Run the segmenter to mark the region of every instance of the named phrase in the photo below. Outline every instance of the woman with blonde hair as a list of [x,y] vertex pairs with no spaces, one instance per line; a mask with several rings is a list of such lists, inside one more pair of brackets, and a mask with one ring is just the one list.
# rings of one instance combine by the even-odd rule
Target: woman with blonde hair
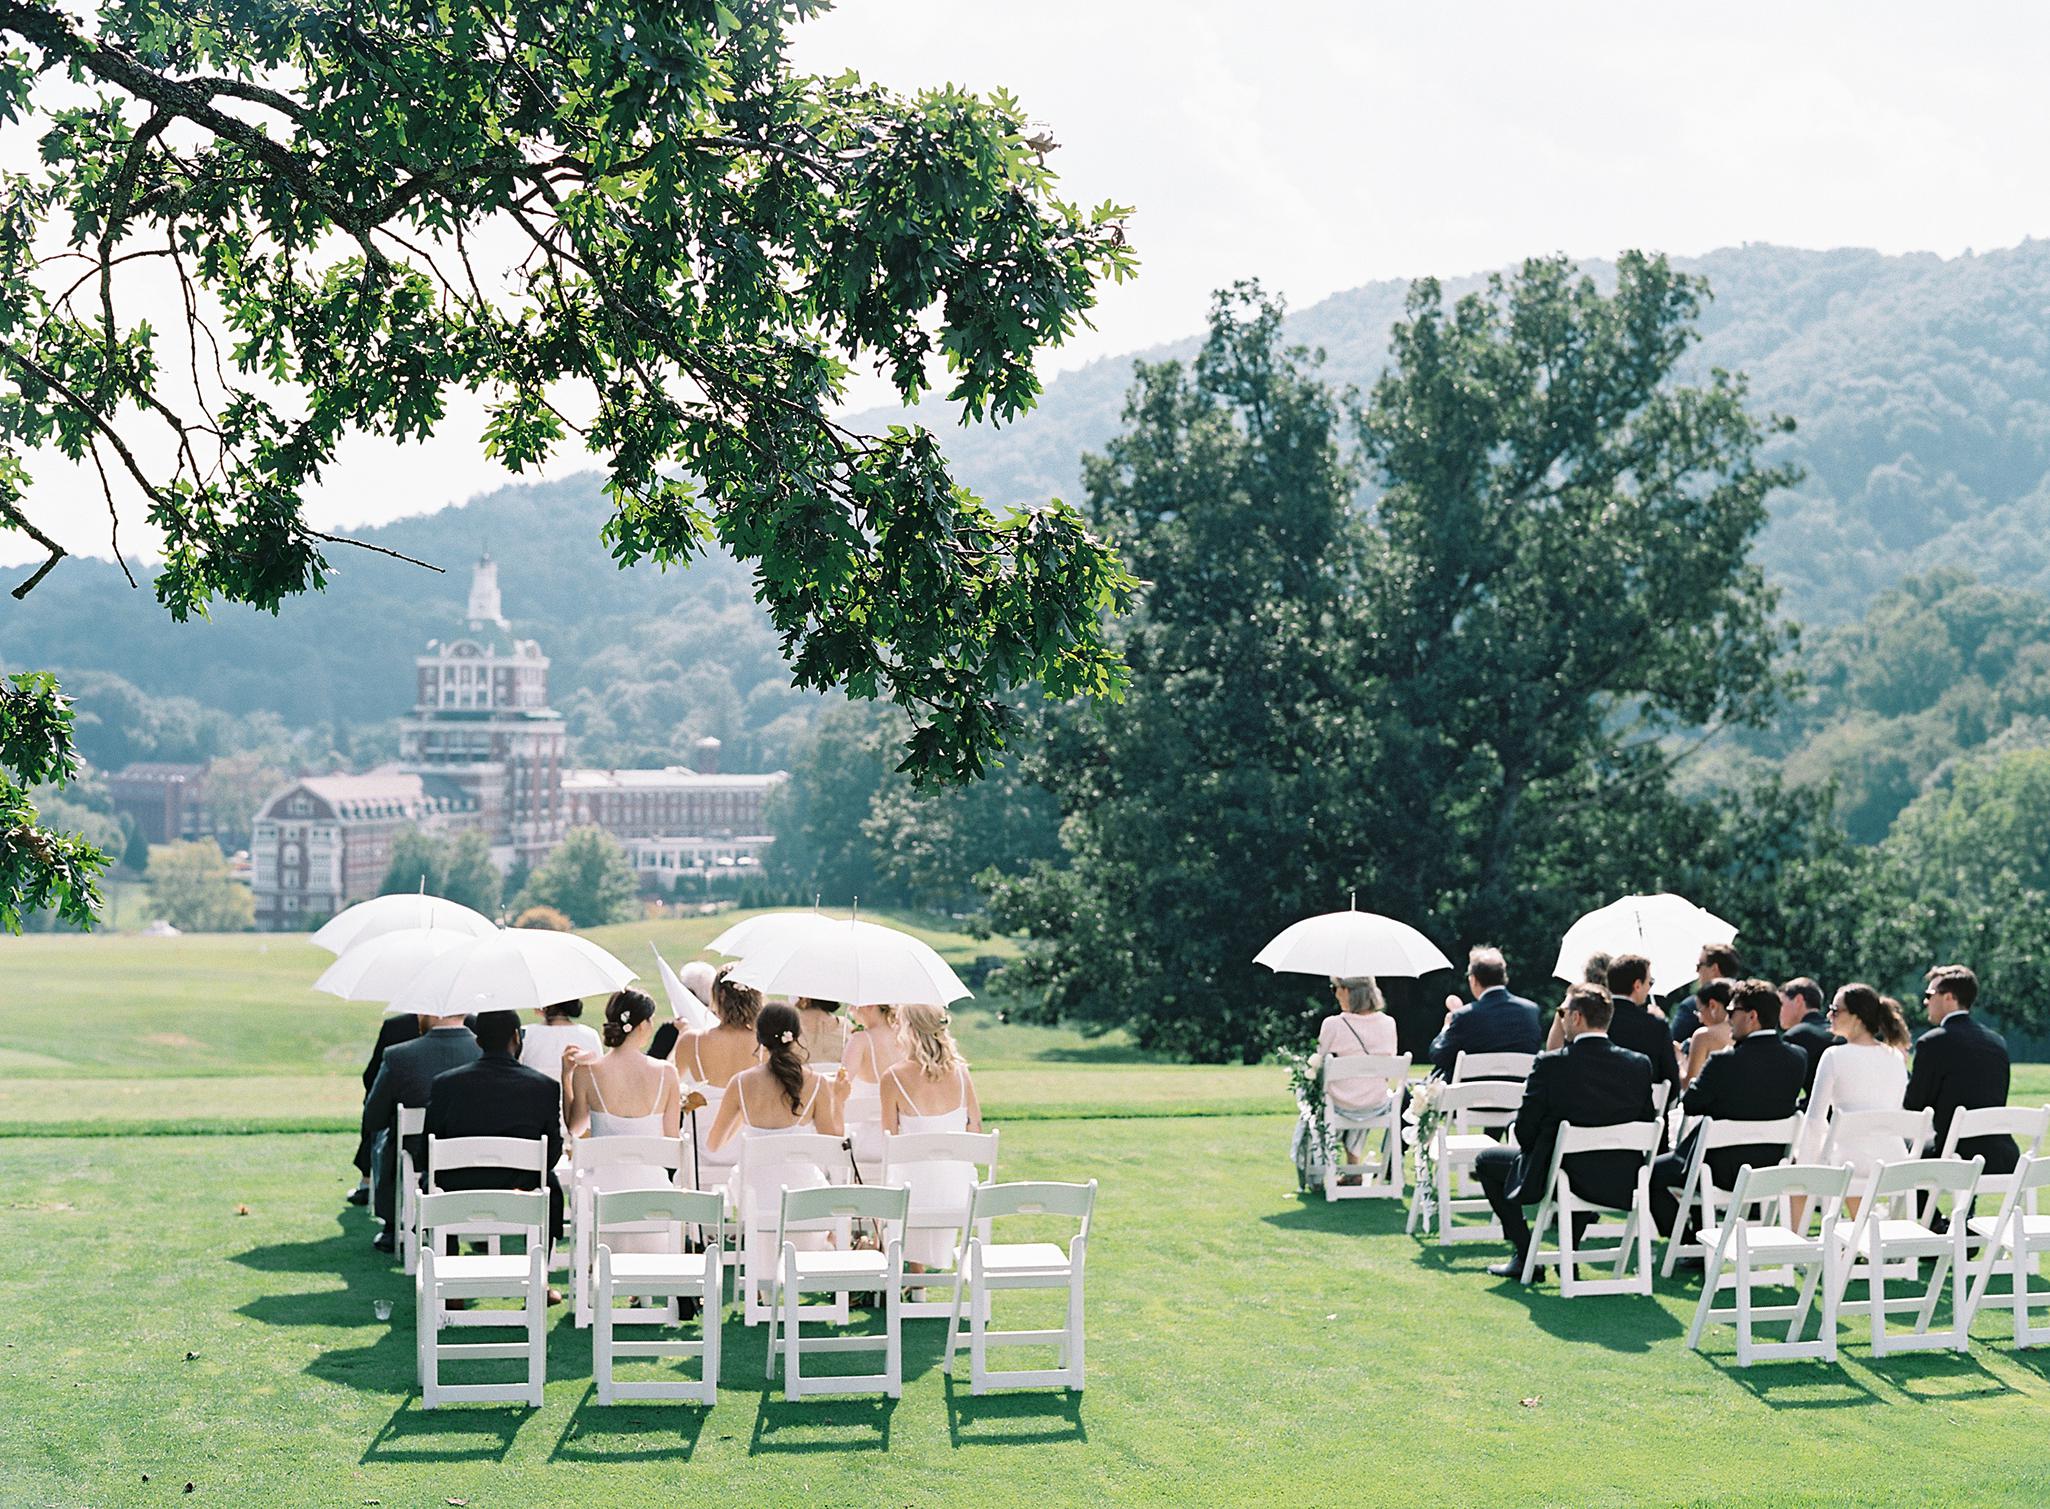
[[[1397,1051],[1397,1028],[1385,1011],[1383,997],[1374,976],[1333,977],[1331,982],[1340,1010],[1325,1018],[1320,1027],[1318,1052],[1320,1067],[1335,1058],[1357,1055],[1393,1056]],[[1380,1076],[1344,1081],[1330,1089],[1330,1100],[1343,1121],[1349,1112],[1354,1119],[1382,1110],[1401,1087]],[[1347,1164],[1356,1165],[1363,1161],[1367,1129],[1355,1124],[1340,1131]],[[1342,1184],[1358,1184],[1359,1174],[1341,1176]]]
[[[982,1130],[979,1102],[968,1067],[950,1031],[950,1017],[942,1006],[911,1002],[901,1008],[904,1059],[881,1075],[882,1129],[892,1135]],[[974,1164],[952,1160],[915,1162],[902,1167],[902,1182],[909,1188],[912,1214],[965,1217],[976,1181]],[[949,1263],[954,1249],[953,1235],[943,1228],[914,1226],[905,1234],[906,1267],[914,1272]]]
[[841,1065],[851,1087],[843,1112],[854,1155],[866,1178],[880,1159],[882,1130],[881,1077],[907,1057],[901,1037],[901,1015],[899,1007],[889,1004],[865,1004],[852,1008],[856,1030],[849,1036]]

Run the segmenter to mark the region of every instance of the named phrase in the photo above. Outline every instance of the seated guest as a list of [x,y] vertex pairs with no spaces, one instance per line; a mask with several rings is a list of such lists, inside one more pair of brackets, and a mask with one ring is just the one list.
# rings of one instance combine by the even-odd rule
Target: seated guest
[[1729,944],[1708,944],[1700,950],[1697,960],[1697,976],[1694,991],[1675,1005],[1671,1012],[1671,1030],[1674,1042],[1687,1043],[1699,1023],[1699,996],[1703,987],[1716,980],[1734,980],[1739,972],[1739,960],[1734,946]]
[[[1340,1009],[1321,1023],[1318,1050],[1326,1066],[1335,1058],[1364,1055],[1392,1056],[1397,1050],[1397,1029],[1392,1019],[1386,1014],[1379,986],[1372,976],[1335,978],[1332,983]],[[1332,1087],[1330,1101],[1340,1113],[1367,1113],[1383,1107],[1402,1088],[1382,1077],[1352,1078]],[[1361,1163],[1367,1129],[1356,1126],[1343,1129],[1341,1136],[1349,1164]],[[1357,1174],[1348,1178],[1356,1184]]]
[[709,1132],[733,1078],[761,1060],[756,1027],[763,1000],[757,991],[731,978],[737,963],[726,963],[716,971],[711,988],[711,1004],[720,1021],[713,1027],[680,1035],[671,1058],[686,1090],[695,1091],[705,1104],[691,1113],[688,1122],[701,1189],[722,1185],[732,1172],[739,1151],[736,1144],[719,1151],[708,1146]]
[[[375,1141],[378,1175],[375,1185],[376,1215],[385,1225],[373,1239],[373,1246],[383,1252],[395,1251],[395,1236],[398,1146],[391,1134],[399,1106],[422,1108],[428,1106],[431,1086],[439,1074],[477,1058],[480,1048],[461,1014],[428,1018],[426,1033],[388,1049],[364,1103],[361,1125],[362,1135]],[[411,1148],[416,1168],[424,1168],[424,1142]]]
[[1507,966],[1500,949],[1483,945],[1470,950],[1467,984],[1474,1003],[1461,1007],[1455,997],[1447,997],[1447,1014],[1441,1030],[1428,1048],[1436,1076],[1450,1079],[1461,1052],[1485,1053],[1502,1052],[1537,1053],[1541,1046],[1540,1012],[1533,1002],[1511,994],[1507,988]]
[[[1653,1120],[1651,1065],[1644,1055],[1615,1045],[1607,1036],[1612,1012],[1609,996],[1597,986],[1579,983],[1570,988],[1564,1010],[1567,1046],[1541,1054],[1533,1065],[1515,1121],[1516,1146],[1484,1149],[1475,1160],[1475,1174],[1514,1251],[1511,1260],[1489,1267],[1492,1276],[1519,1278],[1532,1236],[1524,1208],[1542,1200],[1560,1125],[1568,1122],[1580,1128]],[[1576,1154],[1564,1167],[1579,1195],[1596,1204],[1621,1210],[1631,1205],[1642,1160],[1638,1155],[1620,1150]]]
[[1823,995],[1815,981],[1806,977],[1797,977],[1781,985],[1781,1031],[1785,1040],[1804,1051],[1809,1059],[1806,1094],[1812,1089],[1821,1057],[1826,1049],[1843,1040],[1832,1033],[1829,1017],[1823,1012]]
[[1680,1096],[1678,1054],[1664,1022],[1649,1010],[1651,967],[1647,957],[1625,953],[1612,959],[1607,985],[1613,1004],[1613,1015],[1607,1031],[1617,1046],[1644,1054],[1651,1063],[1654,1082],[1669,1085],[1666,1103],[1669,1107]]
[[[701,1004],[708,1008],[712,1006],[712,989],[716,974],[715,967],[707,961],[695,960],[685,964],[676,972],[680,984]],[[683,1030],[674,1019],[657,1027],[646,1050],[649,1056],[673,1062],[674,1049]]]
[[[562,1235],[563,1196],[552,1172],[563,1150],[562,1090],[555,1080],[520,1063],[516,1057],[521,1029],[518,1013],[510,1010],[481,1011],[473,1021],[479,1055],[471,1062],[436,1077],[427,1103],[426,1132],[434,1138],[499,1137],[538,1140],[546,1144],[550,1231],[556,1239]],[[536,1189],[534,1174],[500,1169],[451,1169],[437,1181],[436,1188],[449,1190],[487,1188]],[[550,1303],[560,1302],[551,1289]]]
[[[1903,1059],[1884,1041],[1891,1031],[1890,1014],[1877,991],[1868,985],[1852,983],[1838,989],[1828,1020],[1841,1039],[1821,1054],[1807,1101],[1796,1149],[1797,1161],[1812,1164],[1823,1159],[1832,1113],[1902,1109],[1908,1076]],[[1856,1186],[1880,1163],[1899,1158],[1899,1143],[1893,1138],[1838,1137],[1829,1162],[1851,1164]]]
[[541,1024],[526,1027],[521,1033],[520,1062],[561,1083],[565,1050],[575,1049],[580,1058],[597,1058],[602,1048],[599,1033],[578,1021],[583,1011],[582,1000],[573,999],[540,1008]]
[[[1978,991],[1975,972],[1961,965],[1939,965],[1928,972],[1924,1001],[1932,1028],[1915,1043],[1912,1071],[1902,1101],[1908,1111],[1933,1110],[1933,1138],[1925,1154],[1939,1155],[1958,1110],[2006,1106],[2009,1094],[2010,1062],[2004,1039],[1970,1014]],[[1958,1157],[1983,1156],[1987,1174],[2009,1174],[2017,1167],[2019,1151],[2011,1135],[1964,1138],[1955,1150]]]
[[[1727,1023],[1732,1045],[1709,1056],[1685,1093],[1683,1104],[1688,1115],[1727,1121],[1782,1120],[1795,1114],[1806,1083],[1807,1055],[1782,1040],[1779,1030],[1780,993],[1764,980],[1730,981],[1717,979],[1696,992],[1705,1007],[1716,997],[1711,992],[1728,997]],[[1659,1233],[1671,1235],[1678,1213],[1678,1200],[1699,1134],[1699,1122],[1671,1154],[1658,1158],[1653,1167],[1651,1203]],[[1781,1145],[1744,1145],[1709,1150],[1704,1171],[1721,1190],[1731,1190],[1744,1166],[1779,1164],[1787,1150]]]
[[[408,1013],[384,1018],[379,1033],[362,1075],[362,1081],[366,1098],[374,1084],[385,1054],[391,1047],[417,1039],[421,1033],[421,1017]],[[359,1174],[359,1183],[347,1198],[350,1204],[360,1206],[367,1204],[370,1197],[370,1171],[373,1165],[375,1132],[366,1132],[360,1139],[352,1161]]]
[[[1726,979],[1716,979],[1700,985],[1692,998],[1700,1024],[1686,1041],[1685,1051],[1686,1057],[1681,1076],[1683,1084],[1692,1085],[1709,1056],[1730,1046],[1734,1040],[1728,1021],[1728,1008],[1732,995],[1732,983]],[[1770,1028],[1776,1036],[1778,1028],[1778,999],[1776,991]]]
[[800,1022],[800,1045],[807,1063],[829,1065],[840,1063],[844,1055],[848,1029],[846,1020],[839,1015],[842,1008],[840,1002],[802,997],[794,1003]]

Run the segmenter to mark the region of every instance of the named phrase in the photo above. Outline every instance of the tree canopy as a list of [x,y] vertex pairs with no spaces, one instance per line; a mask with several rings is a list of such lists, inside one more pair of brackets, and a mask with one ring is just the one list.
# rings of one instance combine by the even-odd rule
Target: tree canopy
[[[165,552],[154,590],[174,618],[225,600],[271,609],[325,581],[337,538],[308,522],[301,503],[351,433],[424,437],[458,388],[487,396],[487,451],[520,472],[577,443],[604,461],[614,558],[682,564],[716,540],[752,570],[798,684],[890,698],[910,717],[903,763],[922,777],[973,776],[1012,727],[1007,689],[1037,681],[1058,695],[1115,696],[1124,676],[1101,625],[1132,585],[1114,555],[1065,504],[998,513],[955,482],[932,435],[911,425],[863,436],[831,417],[849,367],[878,363],[909,401],[944,367],[946,396],[967,417],[1015,418],[1038,396],[1033,357],[1085,318],[1100,280],[1131,272],[1122,207],[1066,204],[1044,159],[1053,145],[1010,96],[938,87],[902,95],[848,75],[813,77],[787,63],[788,27],[823,8],[813,1],[375,0],[343,10],[242,0],[105,0],[85,24],[51,0],[0,0],[0,118],[41,127],[40,171],[0,175],[0,518],[50,551],[15,595],[29,592],[64,555],[28,512],[31,457],[45,446],[97,469],[118,517],[121,496],[140,496]],[[136,291],[152,275],[172,290],[181,318],[149,319]]]

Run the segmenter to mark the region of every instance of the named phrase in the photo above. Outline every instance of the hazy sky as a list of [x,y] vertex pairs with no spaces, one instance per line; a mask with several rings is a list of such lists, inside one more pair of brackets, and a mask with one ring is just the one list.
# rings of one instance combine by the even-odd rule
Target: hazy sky
[[[1104,296],[1094,330],[1050,358],[1049,371],[1166,340],[1198,328],[1212,287],[1255,274],[1299,305],[1376,278],[1477,271],[1541,251],[1605,257],[1630,246],[1690,254],[1744,241],[1962,253],[2050,233],[2050,133],[2042,128],[2043,79],[2050,73],[2050,7],[2039,4],[1612,3],[1290,4],[1266,8],[1199,0],[843,0],[839,11],[799,29],[798,64],[821,71],[850,67],[895,87],[945,82],[1012,89],[1063,144],[1053,160],[1070,198],[1131,203],[1141,276]],[[355,443],[310,510],[326,526],[375,522],[456,502],[504,480],[477,451],[475,410],[466,410],[427,448]],[[76,551],[106,553],[106,516],[97,494],[43,466],[53,480],[31,497],[32,516]],[[17,537],[0,536],[0,559],[29,559]],[[572,452],[558,471],[587,464]]]

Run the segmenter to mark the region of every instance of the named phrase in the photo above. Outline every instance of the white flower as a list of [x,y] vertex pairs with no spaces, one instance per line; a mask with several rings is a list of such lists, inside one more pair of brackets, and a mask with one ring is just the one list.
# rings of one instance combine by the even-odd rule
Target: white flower
[[1321,1050],[1310,1055],[1307,1064],[1308,1070],[1313,1074],[1319,1073],[1325,1056]]

